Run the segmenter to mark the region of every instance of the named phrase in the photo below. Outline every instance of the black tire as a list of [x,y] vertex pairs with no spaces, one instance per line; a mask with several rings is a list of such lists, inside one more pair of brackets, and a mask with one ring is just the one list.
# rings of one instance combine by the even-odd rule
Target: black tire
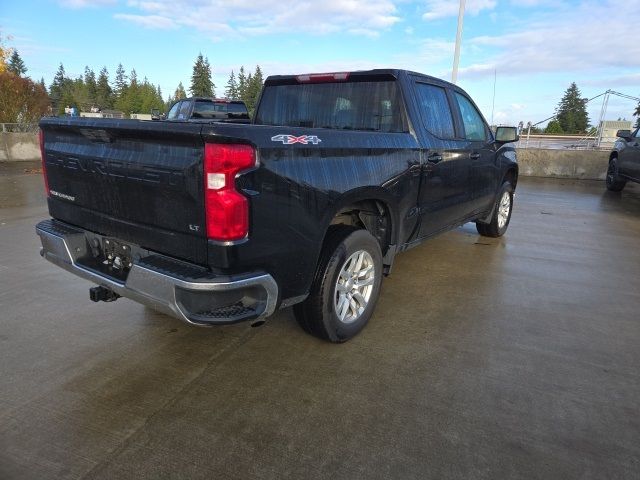
[[[504,182],[496,198],[490,223],[487,223],[476,221],[476,228],[479,234],[483,236],[496,238],[504,235],[509,225],[513,207],[513,195],[514,189],[512,183],[508,182]],[[504,218],[504,210],[501,210],[501,206],[504,207],[504,203],[508,198],[508,211],[506,215],[506,222]]]
[[[378,242],[368,231],[345,225],[337,225],[330,228],[325,240],[309,295],[305,301],[294,306],[294,314],[301,327],[307,332],[322,339],[335,343],[342,343],[354,337],[365,327],[373,312],[380,290],[383,272],[381,247]],[[343,286],[344,277],[339,276],[342,271],[354,257],[362,251],[368,253],[367,264],[373,267],[373,275],[367,273],[368,278],[373,284],[367,295],[368,300],[361,313],[356,313],[351,307],[352,297],[349,297],[348,311],[353,313],[354,318],[351,322],[342,321],[339,316],[336,303],[342,298],[338,288],[338,283]],[[361,306],[356,299],[352,301]]]
[[625,187],[626,181],[619,178],[618,173],[617,158],[613,157],[609,162],[606,179],[606,186],[607,190],[617,192],[621,191]]

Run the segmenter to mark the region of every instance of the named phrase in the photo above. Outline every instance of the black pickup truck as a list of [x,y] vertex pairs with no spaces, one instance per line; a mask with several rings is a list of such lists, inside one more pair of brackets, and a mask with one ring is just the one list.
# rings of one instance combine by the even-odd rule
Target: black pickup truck
[[475,222],[480,235],[500,237],[508,228],[518,174],[515,150],[509,143],[518,140],[515,128],[499,126],[494,134],[469,96],[460,88],[442,80],[403,70],[375,70],[355,72],[268,77],[252,124],[171,122],[47,118],[41,121],[41,146],[50,217],[37,225],[44,258],[98,285],[90,290],[92,300],[112,301],[122,295],[196,325],[226,324],[246,320],[261,322],[279,308],[294,306],[295,317],[306,331],[329,341],[344,342],[358,333],[372,316],[383,276],[390,272],[395,255],[432,236],[468,222]]

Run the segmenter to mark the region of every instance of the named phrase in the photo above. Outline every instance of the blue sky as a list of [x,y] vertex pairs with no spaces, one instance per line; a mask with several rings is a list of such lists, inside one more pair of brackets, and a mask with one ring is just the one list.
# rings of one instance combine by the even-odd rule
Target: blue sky
[[[34,79],[44,78],[49,85],[61,61],[72,78],[83,73],[86,64],[97,72],[106,65],[112,78],[119,63],[160,85],[165,96],[174,91],[180,80],[188,88],[193,63],[199,51],[210,58],[218,95],[222,94],[230,72],[243,65],[252,70],[258,63],[266,74],[278,74],[352,70],[382,67],[406,68],[450,80],[458,10],[458,0],[313,0],[209,0],[167,0],[145,1],[123,0],[4,0],[0,6],[0,33],[8,45],[18,49]],[[467,0],[458,84],[470,93],[488,120],[498,123],[536,122],[550,116],[569,83],[575,81],[585,97],[592,97],[610,88],[640,98],[640,44],[637,40],[637,22],[640,17],[640,2],[568,0]],[[607,119],[631,118],[635,103],[611,97]],[[597,121],[601,105],[600,100],[589,105],[591,122]],[[495,109],[492,105],[495,71],[496,75]]]

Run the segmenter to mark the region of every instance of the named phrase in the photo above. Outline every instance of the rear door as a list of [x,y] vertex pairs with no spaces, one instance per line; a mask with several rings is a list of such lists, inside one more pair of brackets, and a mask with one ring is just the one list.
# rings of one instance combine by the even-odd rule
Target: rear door
[[640,128],[635,131],[631,140],[627,142],[625,148],[619,153],[619,165],[620,173],[629,177],[637,181],[640,181]]
[[466,142],[460,139],[456,131],[451,100],[444,86],[417,80],[414,85],[419,115],[422,121],[413,126],[421,130],[420,135],[424,140],[422,176],[418,204],[421,219],[419,237],[425,237],[443,230],[463,216],[468,207],[469,200],[470,164],[469,155],[464,153]]
[[460,152],[470,160],[470,181],[468,185],[470,200],[466,214],[468,215],[486,210],[491,206],[498,187],[497,183],[499,175],[492,133],[479,111],[471,100],[466,95],[455,91],[454,96],[464,131],[464,145]]

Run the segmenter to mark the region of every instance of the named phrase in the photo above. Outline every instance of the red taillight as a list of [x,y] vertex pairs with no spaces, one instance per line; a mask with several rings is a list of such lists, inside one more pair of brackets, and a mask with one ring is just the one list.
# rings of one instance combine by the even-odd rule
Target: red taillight
[[49,189],[47,173],[46,166],[45,151],[44,146],[45,142],[44,137],[44,132],[41,130],[39,130],[39,141],[41,156],[42,168],[45,187],[47,197],[50,197],[50,189]]
[[235,188],[235,177],[240,172],[256,165],[256,158],[254,149],[250,145],[232,144],[219,144],[205,143],[204,163],[205,210],[207,237],[214,240],[223,241],[239,240],[247,236],[249,220],[249,207],[247,198],[238,192]]
[[349,76],[349,72],[337,72],[335,73],[306,74],[296,76],[296,80],[300,83],[320,83],[331,82],[344,81],[348,80]]

